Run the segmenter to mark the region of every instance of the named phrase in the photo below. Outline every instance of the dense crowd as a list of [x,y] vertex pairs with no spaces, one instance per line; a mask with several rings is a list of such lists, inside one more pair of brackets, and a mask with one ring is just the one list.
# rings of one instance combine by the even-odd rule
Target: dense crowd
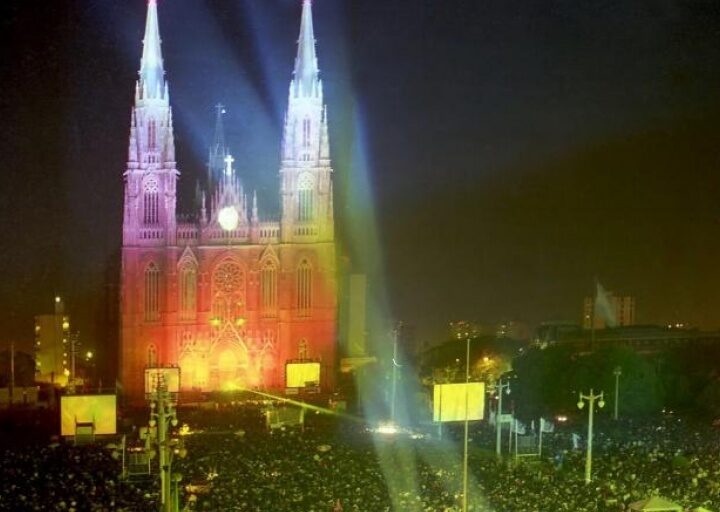
[[[442,440],[435,435],[415,438],[405,435],[372,434],[365,424],[322,415],[308,414],[304,429],[295,426],[268,432],[258,406],[235,406],[214,410],[179,410],[180,422],[189,424],[192,433],[184,437],[188,457],[175,459],[174,468],[183,475],[181,497],[186,510],[283,512],[362,511],[370,512],[397,511],[446,512],[460,510],[462,482],[460,430],[446,428]],[[583,424],[569,425],[545,436],[543,459],[516,464],[509,459],[499,463],[494,456],[494,434],[487,425],[476,425],[470,430],[470,510],[504,512],[599,511],[618,512],[628,510],[628,504],[659,493],[689,510],[701,506],[720,511],[720,433],[709,425],[693,423],[671,416],[644,420],[598,424],[594,446],[593,483],[584,484],[584,449],[573,449],[572,432],[582,433]],[[156,509],[156,482],[129,482],[120,480],[120,461],[102,443],[78,448],[66,442],[20,443],[0,443],[0,510],[25,511],[140,511]]]

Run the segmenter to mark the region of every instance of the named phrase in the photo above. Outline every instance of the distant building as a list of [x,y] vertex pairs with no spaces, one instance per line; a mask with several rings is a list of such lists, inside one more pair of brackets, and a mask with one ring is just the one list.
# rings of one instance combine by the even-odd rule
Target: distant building
[[613,317],[615,325],[610,325],[605,315],[599,313],[596,309],[597,297],[585,297],[583,307],[583,320],[582,324],[584,329],[603,329],[607,327],[614,327],[631,326],[636,324],[635,310],[636,300],[634,296],[617,296],[609,291],[605,293],[607,302],[610,308],[610,314],[614,315]]
[[67,379],[70,369],[70,317],[65,314],[63,301],[61,297],[55,297],[54,308],[54,314],[35,315],[35,351],[37,375],[37,381],[61,384],[67,383]]
[[535,344],[541,347],[556,344],[571,345],[575,352],[582,355],[591,353],[598,349],[611,346],[628,347],[641,354],[655,354],[669,349],[681,347],[690,350],[697,350],[703,347],[720,344],[720,331],[701,331],[697,329],[687,329],[670,326],[646,325],[638,325],[596,330],[594,335],[577,325],[562,323],[544,323],[538,328],[535,338]]
[[367,288],[367,277],[363,274],[353,274],[349,276],[348,320],[348,330],[347,334],[348,342],[347,357],[364,357],[368,355],[367,350],[367,333],[366,316],[367,302],[366,298]]
[[530,338],[530,331],[528,326],[522,322],[512,321],[504,321],[496,324],[488,323],[481,323],[465,320],[456,321],[450,322],[450,339],[461,340],[472,339],[482,337],[510,338],[519,340]]

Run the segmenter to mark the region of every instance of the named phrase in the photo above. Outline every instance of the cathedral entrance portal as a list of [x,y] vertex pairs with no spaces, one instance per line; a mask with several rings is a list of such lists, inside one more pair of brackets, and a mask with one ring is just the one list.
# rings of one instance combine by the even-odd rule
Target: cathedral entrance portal
[[210,345],[208,364],[209,377],[208,388],[214,391],[230,391],[248,388],[248,378],[249,357],[248,350],[241,336],[229,322],[217,335]]

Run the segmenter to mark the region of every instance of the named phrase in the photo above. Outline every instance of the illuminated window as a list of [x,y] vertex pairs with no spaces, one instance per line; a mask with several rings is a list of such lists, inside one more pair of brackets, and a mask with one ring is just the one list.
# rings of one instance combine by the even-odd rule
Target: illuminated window
[[213,273],[212,281],[213,285],[213,302],[212,306],[213,322],[213,326],[220,327],[227,322],[235,323],[238,319],[243,318],[244,306],[244,291],[245,287],[244,274],[240,266],[232,261],[226,260],[219,264]]
[[314,180],[312,175],[308,173],[301,176],[298,181],[298,221],[303,222],[312,221],[314,214]]
[[179,307],[181,320],[193,320],[196,316],[197,274],[195,266],[188,262],[181,267],[179,278]]
[[148,128],[147,132],[148,136],[147,147],[148,150],[156,150],[156,121],[151,118],[148,123]]
[[150,368],[151,367],[157,366],[157,350],[155,345],[151,343],[148,347],[147,354],[147,364]]
[[144,280],[144,315],[145,321],[155,321],[159,319],[159,315],[160,307],[159,303],[160,293],[160,271],[154,263],[150,263],[145,269]]
[[145,182],[143,186],[143,223],[146,225],[159,225],[159,189],[157,181],[154,177],[150,177]]
[[302,144],[303,148],[310,148],[311,132],[311,120],[308,118],[304,118],[302,125]]
[[277,271],[275,265],[272,261],[268,260],[264,263],[261,272],[260,284],[261,290],[261,300],[262,312],[264,316],[274,316],[277,309]]
[[310,316],[310,312],[312,305],[312,269],[307,260],[303,260],[298,267],[297,272],[297,306],[300,316]]

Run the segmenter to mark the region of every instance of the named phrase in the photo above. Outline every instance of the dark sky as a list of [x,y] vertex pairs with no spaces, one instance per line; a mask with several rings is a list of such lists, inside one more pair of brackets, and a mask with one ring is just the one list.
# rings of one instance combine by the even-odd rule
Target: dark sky
[[[431,339],[452,319],[503,320],[579,320],[582,299],[598,276],[606,288],[636,296],[639,322],[682,321],[705,328],[720,328],[720,5],[715,1],[639,1],[315,0],[316,35],[330,117],[342,251],[372,276],[373,296],[383,313],[416,325],[419,339]],[[50,310],[55,292],[65,295],[81,330],[99,337],[106,267],[120,243],[122,186],[132,94],[140,57],[145,5],[142,0],[5,0],[0,8],[0,240],[0,308],[5,338],[31,339],[33,313]],[[228,105],[227,135],[248,188],[258,188],[265,214],[275,215],[281,126],[299,24],[300,0],[160,0],[160,22],[176,127],[182,187],[186,197],[203,167],[217,101]]]

